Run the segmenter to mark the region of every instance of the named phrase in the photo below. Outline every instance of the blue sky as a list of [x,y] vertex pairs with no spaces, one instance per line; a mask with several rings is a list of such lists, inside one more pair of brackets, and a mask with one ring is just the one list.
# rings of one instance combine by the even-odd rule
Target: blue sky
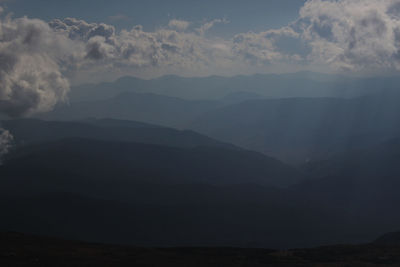
[[196,22],[200,22],[205,20],[220,19],[224,18],[230,22],[214,28],[210,33],[222,36],[226,36],[249,31],[262,31],[273,28],[278,28],[286,25],[297,17],[299,10],[306,0],[250,0],[246,1],[228,0],[204,0],[200,1],[178,0],[167,1],[163,0],[74,0],[13,0],[6,3],[7,10],[13,12],[16,17],[27,16],[33,18],[39,18],[47,21],[57,18],[73,17],[92,22],[106,22],[114,25],[119,29],[123,28],[128,29],[135,25],[143,25],[145,30],[152,31],[158,27],[167,24],[170,19],[178,19]]

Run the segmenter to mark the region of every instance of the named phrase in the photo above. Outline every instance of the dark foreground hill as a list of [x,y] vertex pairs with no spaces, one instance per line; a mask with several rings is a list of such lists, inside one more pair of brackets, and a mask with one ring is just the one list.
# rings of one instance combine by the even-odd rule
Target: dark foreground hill
[[[315,210],[315,205],[288,198],[282,190],[269,185],[293,182],[290,178],[298,178],[296,171],[283,163],[254,152],[213,147],[181,148],[144,144],[76,139],[69,139],[45,144],[28,146],[14,151],[0,168],[1,182],[0,190],[2,197],[0,201],[1,214],[0,229],[31,232],[94,241],[154,246],[161,245],[175,246],[184,245],[227,245],[267,247],[297,247],[336,241],[335,215],[323,210]],[[321,225],[321,218],[331,223]]]
[[298,249],[283,251],[264,249],[253,249],[218,247],[220,248],[188,248],[144,248],[88,243],[14,233],[0,233],[0,265],[9,267],[20,266],[39,266],[43,267],[58,266],[94,266],[98,267],[119,266],[160,266],[167,267],[171,266],[178,267],[190,266],[194,267],[209,266],[239,266],[243,267],[252,266],[353,266],[398,266],[400,262],[400,246],[383,246],[375,244],[357,245],[341,245],[308,249]]
[[277,160],[256,152],[213,146],[200,146],[185,148],[139,143],[95,140],[78,138],[73,138],[27,146],[23,146],[11,153],[5,165],[0,168],[2,182],[7,181],[11,183],[29,181],[32,177],[41,178],[53,179],[55,183],[63,181],[74,181],[82,183],[87,180],[100,182],[108,180],[111,184],[119,181],[140,182],[146,182],[191,184],[196,183],[221,184],[251,184],[285,186],[296,183],[304,177],[295,169]]
[[344,210],[350,216],[356,213],[360,224],[360,228],[369,225],[386,225],[388,231],[396,230],[400,222],[400,216],[397,211],[400,203],[400,197],[399,193],[400,187],[400,139],[393,139],[367,149],[357,149],[343,154],[339,154],[330,160],[317,163],[310,164],[308,172],[313,179],[295,186],[296,192],[301,192],[304,198],[310,201],[317,201],[323,206]]
[[374,243],[378,245],[389,246],[400,246],[400,232],[393,232],[384,235],[375,240]]
[[304,170],[312,178],[289,188],[275,188],[273,184],[293,182],[289,177],[299,178],[297,171],[278,161],[253,152],[217,147],[178,148],[157,145],[77,139],[69,139],[23,147],[11,153],[0,168],[0,209],[2,217],[0,229],[50,235],[98,242],[131,244],[141,246],[228,246],[282,248],[305,247],[341,243],[363,243],[383,233],[398,230],[400,223],[399,207],[400,142],[395,140],[364,150],[339,155],[332,160],[313,164]]

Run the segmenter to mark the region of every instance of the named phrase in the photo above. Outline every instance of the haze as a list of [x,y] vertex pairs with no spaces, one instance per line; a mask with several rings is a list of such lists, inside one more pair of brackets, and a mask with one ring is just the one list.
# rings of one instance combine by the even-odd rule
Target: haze
[[[400,0],[365,0],[177,1],[125,1],[0,0],[0,209],[3,215],[0,230],[95,242],[132,245],[140,247],[238,247],[282,249],[311,247],[324,245],[368,243],[382,235],[400,230],[399,204],[400,146]],[[390,233],[382,241],[397,239]]]

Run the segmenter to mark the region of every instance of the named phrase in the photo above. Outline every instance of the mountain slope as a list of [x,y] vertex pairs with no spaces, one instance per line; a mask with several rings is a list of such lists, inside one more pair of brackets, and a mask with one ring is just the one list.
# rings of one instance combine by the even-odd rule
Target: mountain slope
[[[123,181],[140,182],[181,183],[188,184],[199,183],[222,184],[243,184],[254,183],[258,184],[284,186],[295,183],[302,179],[302,175],[293,168],[274,159],[255,152],[221,147],[201,146],[190,148],[183,148],[134,143],[103,141],[99,141],[87,139],[68,139],[50,143],[23,147],[10,154],[7,163],[0,168],[4,181],[9,179],[12,184],[19,179],[29,180],[30,176],[39,177],[43,174],[50,180],[53,175],[66,182],[70,180],[69,176],[85,177],[89,179],[109,180],[111,178]],[[84,181],[77,179],[78,183]]]
[[147,93],[142,94],[131,92],[125,92],[109,99],[96,101],[78,102],[73,102],[68,105],[64,105],[57,107],[54,111],[38,116],[41,118],[56,120],[74,120],[85,119],[90,117],[95,118],[109,118],[125,120],[143,121],[143,122],[173,127],[180,127],[195,117],[203,113],[221,105],[221,104],[215,101],[195,101],[185,100],[177,98]]
[[349,149],[377,144],[390,137],[395,136],[400,132],[400,123],[398,119],[400,108],[397,102],[397,98],[393,96],[379,96],[351,99],[329,98],[293,98],[285,99],[253,100],[216,109],[194,120],[188,127],[196,131],[217,139],[232,143],[236,145],[267,154],[288,162],[299,163],[326,158],[334,154]]
[[324,163],[315,171],[309,172],[314,179],[303,182],[297,180],[298,184],[285,189],[277,189],[268,185],[292,181],[285,175],[292,172],[287,166],[256,153],[239,150],[201,147],[186,149],[141,144],[70,139],[36,146],[25,147],[10,154],[4,166],[0,167],[0,191],[2,196],[0,202],[3,218],[0,222],[0,229],[66,236],[94,241],[156,246],[202,245],[207,246],[298,247],[353,242],[366,242],[383,233],[398,230],[400,219],[398,212],[399,198],[399,160],[400,142],[395,140],[370,149],[339,156],[334,160]]
[[285,196],[280,190],[269,186],[295,182],[299,177],[296,171],[280,162],[253,152],[220,148],[199,147],[188,149],[129,143],[97,141],[82,139],[72,139],[34,146],[26,146],[13,152],[0,168],[0,208],[2,212],[1,229],[47,234],[94,241],[160,246],[181,245],[232,245],[243,246],[250,243],[256,246],[301,246],[327,240],[326,236],[306,240],[302,238],[305,230],[296,227],[289,231],[291,220],[296,218],[299,225],[306,225],[313,216],[312,208],[298,208],[296,201],[290,202],[284,201]]
[[260,74],[248,76],[239,75],[232,77],[211,76],[209,77],[197,77],[188,78],[171,75],[149,80],[144,80],[133,77],[123,77],[113,82],[96,84],[90,84],[73,87],[71,91],[71,102],[106,100],[124,92],[151,93],[180,98],[196,100],[208,99],[215,100],[223,98],[230,94],[239,92],[252,93],[256,93],[263,97],[274,98],[299,97],[355,97],[378,93],[385,91],[397,91],[397,86],[399,82],[399,77],[369,78],[355,78],[338,75],[332,75],[319,73],[305,72],[297,72],[299,73],[277,74]]
[[125,121],[110,119],[103,119],[99,120],[93,119],[88,119],[76,122],[70,121],[46,121],[31,119],[23,119],[19,120],[7,120],[0,123],[12,133],[17,144],[24,144],[37,143],[60,140],[67,138],[84,138],[113,141],[132,142],[151,144],[155,144],[178,147],[185,147],[189,148],[199,146],[211,146],[238,149],[232,145],[220,142],[213,139],[188,130],[182,131],[164,127],[132,121]]
[[347,218],[360,230],[366,233],[371,233],[378,236],[385,232],[398,231],[400,223],[400,216],[397,211],[400,204],[400,197],[398,192],[400,191],[400,139],[394,139],[368,149],[360,149],[338,155],[329,160],[314,164],[313,168],[310,168],[308,175],[314,178],[296,185],[291,188],[292,192],[305,201],[319,203],[320,206],[330,210],[342,210],[343,218]]

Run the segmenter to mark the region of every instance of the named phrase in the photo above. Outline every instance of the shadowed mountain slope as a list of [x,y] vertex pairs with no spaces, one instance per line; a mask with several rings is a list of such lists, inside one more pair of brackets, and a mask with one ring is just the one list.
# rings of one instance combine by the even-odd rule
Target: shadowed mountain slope
[[74,173],[78,176],[85,176],[89,179],[109,179],[113,177],[118,180],[149,182],[154,181],[164,183],[182,183],[187,184],[204,182],[214,184],[245,184],[250,183],[285,186],[298,182],[304,177],[295,169],[279,161],[256,152],[213,146],[199,146],[191,148],[184,148],[145,144],[120,142],[100,141],[85,139],[68,139],[49,143],[43,143],[18,149],[10,154],[6,164],[1,169],[2,174],[10,178],[11,183],[17,177],[29,180],[31,176],[36,177],[43,173],[50,177],[56,173],[57,177],[64,178],[68,181],[68,176]]
[[132,121],[126,121],[110,119],[103,119],[99,120],[93,119],[87,119],[75,122],[69,121],[46,121],[31,119],[24,119],[22,120],[15,120],[3,121],[1,124],[10,131],[13,135],[17,144],[26,144],[53,141],[69,138],[84,138],[113,141],[132,142],[190,148],[199,146],[222,147],[234,149],[240,149],[229,144],[217,141],[213,139],[189,130],[182,131],[164,127]]
[[0,169],[2,198],[0,202],[3,218],[0,224],[0,229],[46,234],[95,241],[155,246],[240,246],[286,248],[353,242],[364,242],[384,233],[398,230],[400,219],[397,211],[400,200],[398,196],[399,182],[398,142],[392,141],[359,153],[353,153],[339,156],[313,170],[308,169],[308,174],[314,179],[303,182],[297,180],[298,184],[287,189],[279,189],[269,186],[295,182],[290,177],[299,178],[296,171],[277,161],[253,152],[220,148],[200,147],[188,149],[130,143],[97,141],[82,139],[70,139],[34,146],[27,146],[13,151]]
[[400,186],[400,139],[394,139],[367,149],[359,149],[337,155],[329,160],[311,164],[308,168],[308,175],[314,178],[296,185],[291,188],[292,192],[305,201],[314,202],[329,210],[336,210],[342,212],[342,218],[352,218],[354,225],[366,232],[373,233],[377,236],[385,232],[397,231],[400,224],[400,216],[397,211],[400,204],[400,198],[399,194]]
[[400,112],[400,107],[395,96],[379,96],[350,99],[328,98],[297,98],[266,100],[253,100],[216,109],[207,113],[193,121],[189,128],[217,139],[232,143],[236,145],[267,154],[288,162],[298,163],[327,158],[334,154],[355,148],[362,148],[379,143],[389,138],[397,135],[400,131],[400,123],[398,119]]

